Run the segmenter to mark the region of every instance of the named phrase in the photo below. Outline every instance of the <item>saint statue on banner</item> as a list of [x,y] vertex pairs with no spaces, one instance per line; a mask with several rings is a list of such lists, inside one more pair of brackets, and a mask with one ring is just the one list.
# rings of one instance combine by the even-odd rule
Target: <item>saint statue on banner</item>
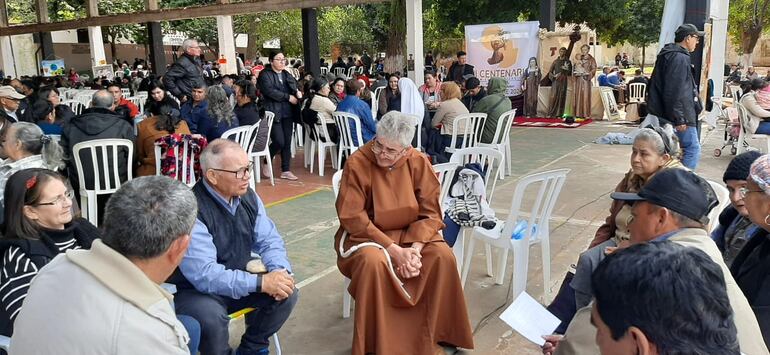
[[527,117],[537,117],[538,94],[541,78],[542,80],[542,74],[537,61],[537,57],[530,57],[528,67],[525,71],[522,82],[522,89],[524,92],[524,115]]
[[597,65],[593,56],[589,53],[590,47],[586,43],[580,47],[580,52],[575,58],[574,72],[575,82],[574,90],[575,94],[574,105],[575,105],[574,116],[582,118],[591,118],[591,100],[592,80],[596,73]]

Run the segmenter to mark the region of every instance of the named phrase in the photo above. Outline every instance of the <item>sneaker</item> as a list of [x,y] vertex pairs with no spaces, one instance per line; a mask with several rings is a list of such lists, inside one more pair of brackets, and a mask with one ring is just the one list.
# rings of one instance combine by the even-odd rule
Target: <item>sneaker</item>
[[298,176],[297,178],[292,172],[288,171],[284,172],[282,172],[280,178],[282,179],[291,180],[293,181],[298,180]]

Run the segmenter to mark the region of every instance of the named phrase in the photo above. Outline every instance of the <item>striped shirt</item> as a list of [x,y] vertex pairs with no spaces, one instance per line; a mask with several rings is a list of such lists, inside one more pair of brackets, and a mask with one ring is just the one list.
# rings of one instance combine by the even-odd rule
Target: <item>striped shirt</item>
[[[16,318],[21,308],[23,301],[27,294],[31,282],[37,274],[39,269],[25,253],[17,245],[7,248],[2,257],[2,269],[0,272],[0,306],[9,316],[12,322]],[[69,250],[81,249],[74,238],[70,238],[60,242],[54,242],[60,253]]]

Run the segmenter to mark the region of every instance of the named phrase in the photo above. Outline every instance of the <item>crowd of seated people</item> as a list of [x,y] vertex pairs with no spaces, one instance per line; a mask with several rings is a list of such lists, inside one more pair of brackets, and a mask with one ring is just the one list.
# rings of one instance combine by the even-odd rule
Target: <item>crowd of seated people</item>
[[[245,332],[236,351],[240,354],[267,354],[271,338],[290,316],[300,296],[284,241],[258,194],[248,185],[255,171],[248,153],[237,143],[219,138],[231,127],[259,125],[254,151],[270,150],[271,156],[280,155],[283,179],[291,180],[289,143],[298,121],[309,127],[325,125],[334,143],[340,139],[332,114],[338,111],[355,114],[360,119],[361,147],[346,160],[336,207],[340,223],[334,244],[339,270],[351,280],[349,290],[356,302],[352,354],[433,354],[474,348],[474,338],[439,199],[440,187],[431,165],[446,160],[454,118],[472,112],[488,114],[479,141],[490,143],[503,113],[511,110],[504,78],[491,78],[485,87],[468,70],[463,53],[450,71],[452,78],[442,83],[437,73],[429,70],[421,87],[398,73],[375,73],[382,91],[375,99],[367,75],[349,78],[291,74],[285,54],[276,51],[255,75],[205,75],[196,41],[185,41],[184,55],[166,78],[148,74],[100,83],[88,107],[78,114],[62,103],[56,81],[43,78],[16,80],[0,87],[0,132],[3,141],[0,166],[0,233],[0,334],[12,337],[12,354],[81,353],[117,348],[127,353],[230,354],[229,314],[247,308],[257,309],[245,315]],[[703,178],[681,166],[677,138],[669,127],[640,129],[631,146],[630,168],[614,191],[608,215],[553,304],[569,304],[568,311],[556,312],[563,322],[559,334],[546,336],[545,354],[659,354],[689,352],[708,354],[767,354],[770,335],[770,298],[765,297],[766,266],[770,267],[770,156],[749,151],[734,158],[723,175],[732,203],[720,213],[719,225],[710,236],[708,216],[716,205],[716,194]],[[120,179],[127,180],[129,168],[136,177],[99,203],[99,228],[79,215],[78,186],[94,187],[88,155],[81,156],[87,167],[80,177],[74,163],[74,145],[102,138],[128,139],[135,145],[135,162],[121,152],[116,163]],[[200,167],[199,180],[190,188],[171,178],[157,176],[155,148],[161,138],[183,136],[198,139]],[[143,112],[124,96],[126,90],[148,92]],[[339,58],[337,67],[366,66],[363,59]],[[268,137],[266,111],[276,114]],[[173,301],[163,284],[175,286]],[[422,136],[423,147],[416,147],[417,136]],[[119,308],[126,316],[113,316]]]

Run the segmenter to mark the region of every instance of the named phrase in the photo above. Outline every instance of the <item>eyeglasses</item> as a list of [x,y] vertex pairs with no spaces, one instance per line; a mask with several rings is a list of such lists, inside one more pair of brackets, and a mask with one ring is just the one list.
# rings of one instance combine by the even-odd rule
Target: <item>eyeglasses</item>
[[65,201],[71,201],[74,197],[74,192],[72,191],[67,191],[62,195],[60,195],[56,197],[53,201],[44,203],[38,203],[34,205],[36,206],[57,206],[62,207]]
[[395,149],[385,147],[378,141],[376,139],[371,149],[375,155],[383,155],[389,158],[393,158],[405,152],[408,147],[401,150],[400,151]]
[[243,180],[247,179],[250,175],[251,170],[253,166],[253,163],[249,163],[246,167],[236,170],[230,170],[214,168],[211,168],[211,170],[225,172],[234,174],[236,179],[240,179]]
[[765,192],[762,190],[751,190],[745,187],[741,187],[738,191],[739,191],[740,196],[742,199],[745,198],[748,193],[753,192]]

